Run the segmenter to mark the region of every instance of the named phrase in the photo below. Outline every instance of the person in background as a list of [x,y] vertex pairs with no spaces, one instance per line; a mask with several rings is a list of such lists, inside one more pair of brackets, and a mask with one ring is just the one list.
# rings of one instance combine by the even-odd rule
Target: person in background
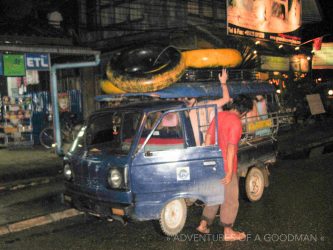
[[242,120],[243,123],[254,122],[258,120],[259,119],[258,115],[257,103],[256,99],[253,99],[252,102],[253,102],[253,106],[252,108],[246,115]]
[[262,119],[266,119],[268,118],[267,113],[267,106],[266,101],[263,95],[257,95],[256,98],[256,104],[257,112],[260,118],[260,119],[264,120]]
[[[239,187],[237,173],[237,156],[238,146],[242,133],[242,125],[241,118],[252,109],[253,103],[250,97],[243,95],[239,95],[230,106],[230,111],[223,111],[218,113],[218,140],[219,146],[222,151],[224,165],[225,175],[221,181],[221,185],[225,185],[224,190],[224,202],[220,205],[206,205],[203,211],[202,218],[198,227],[197,230],[202,233],[210,233],[209,227],[212,223],[220,206],[220,221],[224,229],[224,240],[227,241],[243,240],[246,236],[244,232],[238,232],[233,230],[233,226],[238,212],[239,203],[238,199],[239,193]],[[215,143],[215,118],[211,123],[207,131],[205,142],[206,145],[210,145]]]
[[[265,99],[263,95],[257,95],[256,98],[256,106],[258,114],[258,120],[264,120],[270,118],[268,117],[267,108],[267,104]],[[266,136],[271,134],[271,129],[270,127],[266,127],[255,131],[255,136]]]

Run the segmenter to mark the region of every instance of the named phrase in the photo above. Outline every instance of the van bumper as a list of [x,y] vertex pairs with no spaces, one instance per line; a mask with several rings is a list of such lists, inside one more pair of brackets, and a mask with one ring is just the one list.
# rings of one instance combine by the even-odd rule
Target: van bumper
[[64,196],[64,202],[74,208],[78,210],[92,215],[98,217],[109,219],[111,218],[125,223],[130,220],[133,209],[132,204],[128,203],[112,202],[105,200],[98,199],[97,196],[90,195],[85,193],[72,190],[66,189]]

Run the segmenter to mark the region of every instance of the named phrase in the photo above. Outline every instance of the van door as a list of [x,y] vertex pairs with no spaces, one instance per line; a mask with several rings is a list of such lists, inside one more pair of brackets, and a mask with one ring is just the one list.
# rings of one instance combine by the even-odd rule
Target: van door
[[[131,187],[137,201],[141,199],[146,200],[162,202],[178,197],[191,198],[199,199],[208,204],[217,204],[223,202],[224,196],[224,188],[220,183],[220,179],[224,177],[223,162],[220,149],[217,145],[205,146],[198,146],[190,145],[187,139],[191,135],[192,131],[185,131],[192,126],[187,126],[189,121],[188,110],[183,108],[183,110],[163,113],[148,135],[144,130],[140,140],[138,152],[132,162],[131,175]],[[155,113],[148,114],[147,121],[159,114]]]

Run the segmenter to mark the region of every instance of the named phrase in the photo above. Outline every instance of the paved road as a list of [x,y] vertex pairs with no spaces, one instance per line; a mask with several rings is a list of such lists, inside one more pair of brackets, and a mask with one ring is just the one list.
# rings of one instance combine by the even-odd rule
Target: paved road
[[263,199],[257,203],[250,203],[241,198],[239,215],[236,225],[237,229],[246,231],[248,235],[248,241],[230,243],[221,241],[220,229],[217,223],[212,227],[212,235],[204,237],[195,233],[195,228],[201,215],[201,207],[194,206],[190,208],[189,217],[185,229],[179,236],[172,238],[163,237],[155,231],[152,222],[135,223],[123,226],[118,222],[109,223],[92,218],[85,218],[81,216],[45,226],[10,235],[0,238],[0,249],[118,249],[215,249],[219,248],[232,249],[333,249],[333,154],[326,150],[324,155],[309,159],[290,159],[280,160],[276,166],[271,168],[271,185],[265,192]]

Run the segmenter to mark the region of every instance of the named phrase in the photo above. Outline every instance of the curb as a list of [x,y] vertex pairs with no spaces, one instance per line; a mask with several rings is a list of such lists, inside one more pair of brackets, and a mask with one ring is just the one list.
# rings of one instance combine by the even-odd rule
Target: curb
[[4,183],[6,184],[0,184],[0,194],[7,191],[13,191],[26,188],[50,183],[56,181],[56,180],[61,178],[61,175],[57,176],[51,177],[42,177],[30,179],[25,179],[14,182]]
[[11,233],[17,232],[34,227],[40,226],[59,221],[68,218],[83,214],[83,212],[81,212],[75,209],[69,209],[59,212],[57,212],[46,215],[33,218],[10,224],[4,226],[0,226],[0,236],[5,235]]

